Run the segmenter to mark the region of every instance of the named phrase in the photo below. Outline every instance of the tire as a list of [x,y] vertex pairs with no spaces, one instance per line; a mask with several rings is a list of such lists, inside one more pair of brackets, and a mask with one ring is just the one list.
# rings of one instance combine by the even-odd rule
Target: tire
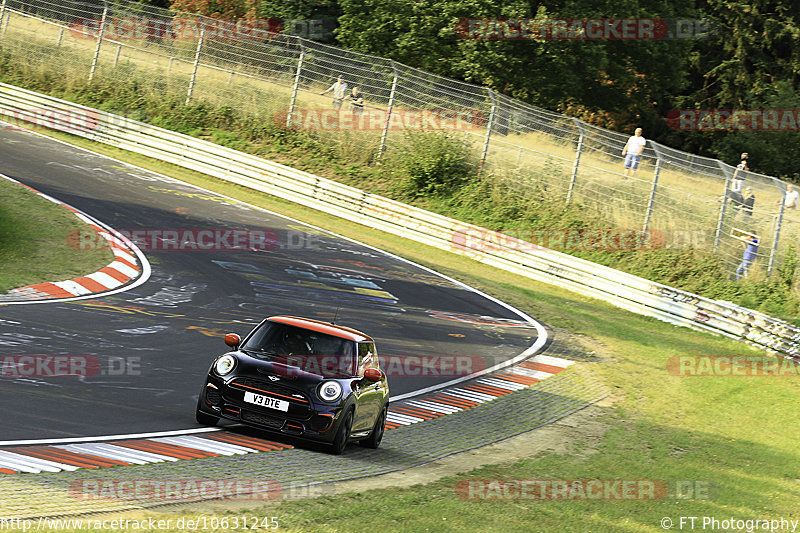
[[359,444],[364,447],[374,449],[378,448],[382,440],[385,430],[385,426],[387,414],[388,406],[384,406],[381,413],[378,418],[369,437],[360,441]]
[[353,411],[351,408],[347,413],[341,423],[336,434],[331,450],[332,454],[337,455],[341,455],[344,451],[349,441],[353,420]]

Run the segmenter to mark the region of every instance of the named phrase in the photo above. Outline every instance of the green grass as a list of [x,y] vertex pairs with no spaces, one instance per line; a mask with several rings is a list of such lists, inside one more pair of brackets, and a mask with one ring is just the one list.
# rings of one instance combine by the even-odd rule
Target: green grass
[[46,281],[59,281],[85,275],[96,271],[113,261],[113,255],[108,248],[101,250],[84,250],[76,249],[79,245],[75,237],[82,231],[94,231],[91,227],[80,220],[70,211],[40,197],[22,185],[0,178],[0,261],[2,265],[0,272],[0,293],[4,293],[11,289]]
[[[674,355],[751,355],[756,353],[743,344],[671,326],[422,245],[409,246],[408,241],[176,167],[73,138],[74,142],[210,189],[337,232],[403,256],[461,280],[579,337],[605,362],[591,365],[592,371],[614,391],[615,404],[602,410],[600,418],[608,430],[569,442],[567,453],[545,452],[520,461],[486,467],[411,488],[391,488],[227,511],[227,517],[277,516],[283,532],[348,532],[368,528],[380,531],[441,531],[650,532],[663,531],[658,523],[663,517],[708,516],[719,518],[800,518],[796,503],[800,497],[800,455],[796,436],[800,421],[800,382],[798,378],[742,377],[676,377],[666,372],[667,361]],[[475,479],[608,479],[663,480],[671,490],[681,481],[708,491],[707,498],[667,498],[654,501],[477,501],[458,498],[455,488],[460,481]],[[220,515],[220,512],[137,513],[137,516],[167,518]]]

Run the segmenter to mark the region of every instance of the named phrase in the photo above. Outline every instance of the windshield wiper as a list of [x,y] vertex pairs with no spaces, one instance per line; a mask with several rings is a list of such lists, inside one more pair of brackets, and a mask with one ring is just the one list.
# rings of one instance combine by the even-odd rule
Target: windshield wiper
[[241,351],[243,351],[246,353],[252,353],[271,356],[278,356],[282,354],[280,354],[274,351],[266,350],[259,350],[247,348],[241,348]]

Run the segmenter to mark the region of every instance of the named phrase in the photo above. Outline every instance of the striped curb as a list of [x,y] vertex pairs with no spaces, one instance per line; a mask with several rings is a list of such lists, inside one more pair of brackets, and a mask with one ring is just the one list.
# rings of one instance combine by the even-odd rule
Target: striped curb
[[44,199],[66,208],[82,221],[92,227],[100,237],[105,239],[114,255],[114,260],[105,267],[94,273],[69,280],[39,283],[9,290],[6,295],[0,295],[0,303],[8,301],[32,301],[37,300],[75,298],[110,291],[118,288],[141,276],[145,270],[143,266],[145,261],[142,255],[137,256],[132,243],[112,230],[105,228],[85,214],[69,205],[40,192],[33,188],[10,177],[0,174],[1,177],[27,188]]
[[576,362],[544,355],[538,355],[498,373],[473,380],[467,384],[419,396],[391,405],[387,418],[386,429],[392,429],[402,426],[409,425],[472,408],[484,403],[528,387],[560,372]]
[[[202,436],[188,435],[62,444],[0,447],[0,474],[8,474],[71,471],[163,462],[284,450],[294,448],[290,445],[247,436],[223,430],[212,430]],[[464,385],[426,394],[390,405],[385,428],[389,430],[437,418],[468,409],[528,387],[560,372],[576,362],[544,355],[538,355],[503,371],[476,379]]]

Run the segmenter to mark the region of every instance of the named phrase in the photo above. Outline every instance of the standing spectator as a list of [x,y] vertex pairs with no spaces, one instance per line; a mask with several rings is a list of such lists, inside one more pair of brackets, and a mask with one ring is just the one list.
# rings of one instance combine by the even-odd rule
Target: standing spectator
[[350,107],[353,112],[354,118],[362,114],[364,108],[364,104],[363,95],[359,91],[359,86],[354,86],[351,93],[348,97],[350,103]]
[[744,173],[750,170],[747,164],[748,153],[741,153],[741,162],[737,166],[734,172],[731,185],[731,190],[737,192],[741,193],[743,188],[745,178]]
[[742,261],[736,269],[736,280],[738,281],[743,277],[747,278],[747,273],[750,267],[756,258],[759,244],[757,236],[751,235],[750,239],[745,244],[745,250],[742,259]]
[[622,155],[625,155],[624,167],[625,171],[624,175],[627,177],[634,175],[638,167],[641,156],[647,140],[642,135],[642,128],[636,128],[633,136],[630,137],[622,151]]
[[334,83],[326,90],[319,94],[323,95],[331,91],[333,94],[332,106],[337,109],[340,109],[341,107],[347,91],[348,84],[344,82],[341,74]]
[[[787,183],[785,192],[783,200],[785,209],[797,209],[800,198],[800,193],[794,189],[793,184]],[[779,200],[775,203],[780,204],[781,200]]]

